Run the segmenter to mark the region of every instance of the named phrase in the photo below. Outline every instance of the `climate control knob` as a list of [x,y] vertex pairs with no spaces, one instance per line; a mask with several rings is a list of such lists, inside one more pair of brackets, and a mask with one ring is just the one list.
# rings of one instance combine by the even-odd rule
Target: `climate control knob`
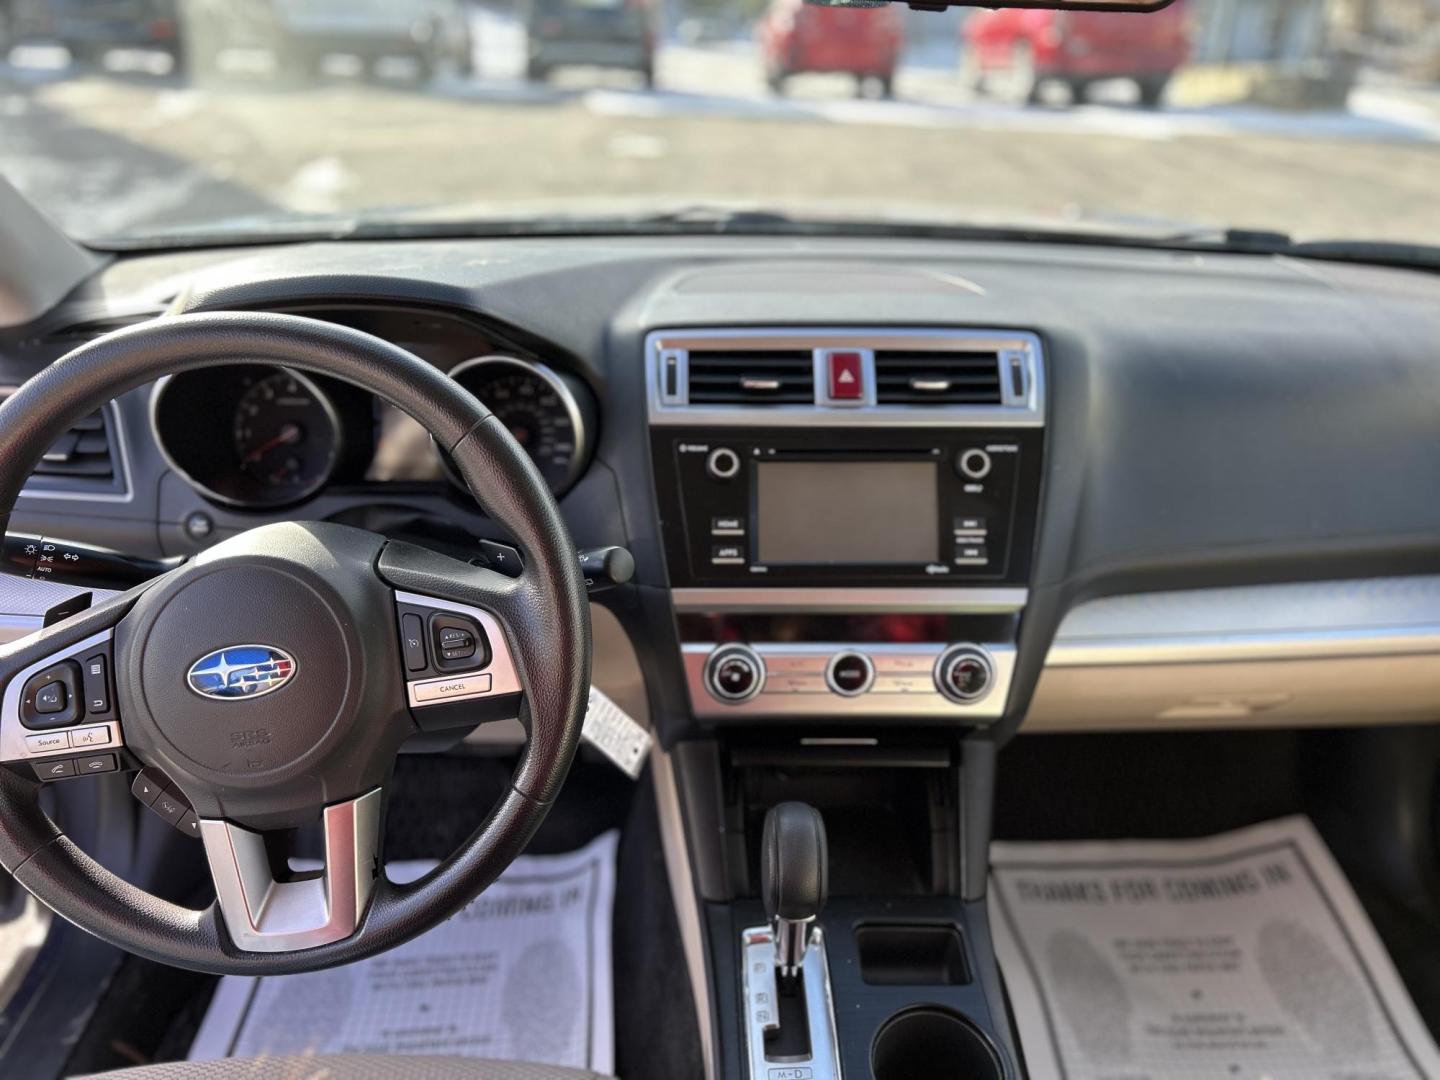
[[847,697],[859,696],[870,689],[875,679],[875,668],[869,657],[857,652],[844,652],[833,656],[827,665],[825,673],[826,684],[832,692]]
[[705,685],[710,694],[718,700],[731,704],[738,704],[748,700],[760,692],[765,680],[765,668],[762,658],[752,649],[746,645],[734,644],[723,646],[712,653],[706,664],[704,675]]
[[935,685],[941,694],[959,704],[973,704],[984,698],[992,689],[994,682],[994,666],[989,654],[979,647],[971,645],[956,645],[946,650],[937,661],[934,670]]

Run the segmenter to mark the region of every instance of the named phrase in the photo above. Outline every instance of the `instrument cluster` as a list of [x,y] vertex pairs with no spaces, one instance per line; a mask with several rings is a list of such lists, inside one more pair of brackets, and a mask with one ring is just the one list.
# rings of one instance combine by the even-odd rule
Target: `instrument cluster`
[[[270,510],[302,503],[332,483],[448,484],[463,492],[464,485],[445,456],[415,419],[357,388],[336,380],[266,364],[242,363],[181,373],[157,382],[151,402],[152,427],[159,447],[170,466],[206,497],[226,507]],[[590,388],[579,379],[534,360],[496,354],[462,360],[448,373],[501,419],[534,462],[556,497],[568,490],[586,469],[593,440],[596,410]]]

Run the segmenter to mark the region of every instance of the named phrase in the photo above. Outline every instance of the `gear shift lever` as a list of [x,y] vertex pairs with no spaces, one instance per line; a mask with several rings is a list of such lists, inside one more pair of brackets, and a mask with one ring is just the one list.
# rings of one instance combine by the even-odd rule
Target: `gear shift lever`
[[825,828],[819,813],[808,804],[793,801],[778,804],[767,813],[762,836],[761,886],[765,910],[774,930],[776,949],[775,963],[780,975],[788,979],[798,974],[810,942],[813,925],[825,902],[828,889],[828,859]]

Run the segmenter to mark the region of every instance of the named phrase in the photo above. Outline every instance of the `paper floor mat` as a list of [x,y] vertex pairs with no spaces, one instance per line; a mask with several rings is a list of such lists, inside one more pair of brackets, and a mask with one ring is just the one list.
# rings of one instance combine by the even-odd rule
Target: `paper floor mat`
[[[552,1063],[610,1074],[613,1070],[613,1024],[611,934],[617,833],[611,831],[576,852],[554,856],[521,856],[496,882],[464,910],[411,942],[362,962],[317,973],[257,978],[230,976],[222,978],[189,1054],[191,1060],[282,1054],[351,1052],[456,1055]],[[392,881],[414,880],[433,867],[434,862],[399,862],[386,866]]]
[[1440,1054],[1351,888],[1307,818],[1295,817],[1202,840],[993,844],[989,908],[991,925],[1032,1080],[1150,1080],[1230,1077],[1277,1080],[1425,1080],[1440,1078]]

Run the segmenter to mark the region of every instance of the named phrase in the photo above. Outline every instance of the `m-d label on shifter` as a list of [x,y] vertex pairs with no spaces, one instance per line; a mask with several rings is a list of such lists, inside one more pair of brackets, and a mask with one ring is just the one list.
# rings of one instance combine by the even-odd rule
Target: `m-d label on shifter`
[[597,687],[591,686],[588,706],[582,729],[582,739],[597,749],[614,764],[634,780],[639,778],[653,741],[652,736],[633,718]]

